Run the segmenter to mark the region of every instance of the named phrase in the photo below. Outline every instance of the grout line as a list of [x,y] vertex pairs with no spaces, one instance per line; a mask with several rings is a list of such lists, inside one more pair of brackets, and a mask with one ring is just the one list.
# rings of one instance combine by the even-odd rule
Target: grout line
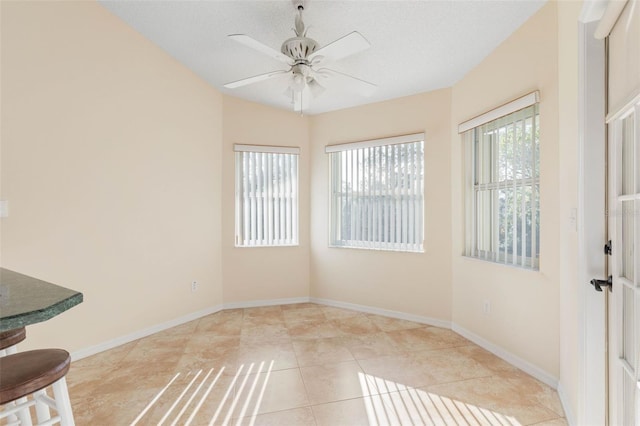
[[[410,386],[402,385],[391,380],[387,381],[381,377],[380,380],[384,380],[384,387],[375,382],[370,383],[367,379],[367,384],[368,388],[373,386],[373,392],[369,392],[369,395],[362,395],[353,397],[343,398],[325,402],[313,403],[310,400],[309,388],[312,384],[309,380],[305,380],[302,370],[304,368],[312,368],[327,365],[333,365],[355,361],[356,365],[365,378],[368,376],[376,377],[367,373],[364,367],[365,362],[372,359],[401,356],[408,356],[417,352],[424,353],[426,357],[431,353],[455,350],[458,348],[473,347],[483,348],[483,346],[476,343],[471,340],[463,343],[455,344],[446,347],[433,349],[415,349],[403,350],[399,353],[395,354],[381,355],[374,355],[361,358],[356,358],[354,349],[338,339],[349,337],[348,335],[344,335],[332,337],[320,337],[302,338],[292,337],[288,327],[282,317],[283,325],[286,330],[286,337],[287,343],[282,345],[277,344],[279,348],[283,348],[292,353],[295,358],[296,363],[296,367],[282,368],[274,371],[285,371],[297,369],[298,374],[302,382],[304,388],[306,399],[306,404],[295,407],[257,414],[257,410],[253,415],[237,416],[233,414],[233,406],[237,404],[239,408],[244,403],[239,400],[250,374],[257,374],[252,386],[247,383],[247,387],[251,387],[251,395],[253,390],[259,388],[260,384],[255,381],[262,373],[260,368],[254,373],[251,372],[252,368],[244,374],[240,375],[240,371],[244,365],[240,368],[233,380],[234,395],[231,399],[233,400],[232,409],[227,413],[224,419],[225,423],[230,420],[254,418],[259,415],[269,414],[294,410],[304,408],[309,408],[317,425],[317,420],[314,407],[316,407],[353,400],[361,400],[366,403],[367,400],[376,399],[376,403],[380,403],[374,408],[374,411],[383,409],[386,414],[381,419],[383,420],[394,421],[396,416],[409,416],[413,419],[416,414],[412,404],[408,404],[410,400],[405,401],[404,396],[406,392],[411,398],[411,402],[416,406],[417,414],[421,418],[425,415],[432,415],[428,412],[433,409],[439,410],[443,407],[448,410],[441,418],[445,418],[450,414],[454,414],[446,404],[447,398],[455,403],[459,400],[439,395],[437,406],[433,405],[424,413],[418,407],[417,403],[414,399],[417,397],[423,407],[424,404],[417,395],[414,395],[417,391],[430,393],[430,388],[447,384],[468,382],[474,380],[482,379],[491,377],[502,378],[497,371],[492,370],[482,362],[467,355],[465,357],[471,359],[478,365],[488,370],[489,374],[456,380],[433,383],[423,386],[418,386],[414,387]],[[300,356],[305,352],[297,351],[293,341],[305,341],[316,342],[330,339],[336,339],[337,345],[341,348],[346,349],[352,359],[334,362],[319,363],[307,366],[301,366]],[[532,406],[538,407],[552,414],[557,418],[566,419],[561,416],[553,409],[545,406],[538,399],[531,397],[530,404]],[[128,349],[119,359],[114,365],[119,366],[138,346],[138,341]],[[379,333],[385,333],[385,335],[402,330],[388,330],[381,330],[354,334],[354,336],[369,336]],[[243,323],[247,317],[247,312],[250,312],[251,308],[242,308],[240,319]],[[250,401],[245,401],[240,414],[250,411],[253,407],[247,405]],[[227,336],[239,338],[238,347],[243,343],[241,337],[244,325],[241,325],[238,336]],[[258,339],[255,344],[261,346],[269,344],[267,340]],[[203,331],[197,332],[197,325],[195,331],[189,336],[189,340],[200,333],[207,333]],[[464,417],[461,413],[461,407],[456,406],[456,415]],[[324,321],[335,321],[327,316],[327,314],[323,312]],[[190,400],[191,401],[209,375],[207,375]],[[185,345],[182,352],[182,356],[188,356]],[[187,388],[191,386],[200,373],[199,371]],[[243,381],[239,391],[237,382]],[[161,343],[151,342],[158,347],[161,347]],[[87,367],[97,371],[97,366]],[[279,313],[285,312],[279,305]],[[480,409],[492,410],[486,407],[477,407]],[[489,415],[501,415],[493,412]],[[400,398],[399,402],[392,398]],[[308,320],[312,322],[323,320]],[[266,380],[263,386],[266,390]],[[379,315],[374,313],[365,315]],[[202,318],[195,321],[201,322]],[[406,387],[402,390],[399,386]],[[323,305],[319,305],[321,310]],[[513,366],[515,370],[518,367]],[[535,376],[531,377],[535,380]]]

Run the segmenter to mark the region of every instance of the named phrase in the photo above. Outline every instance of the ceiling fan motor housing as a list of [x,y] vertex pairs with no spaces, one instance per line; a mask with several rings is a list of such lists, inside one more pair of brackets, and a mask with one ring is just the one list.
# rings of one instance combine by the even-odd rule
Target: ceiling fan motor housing
[[316,41],[307,37],[295,37],[287,40],[282,44],[281,48],[281,52],[286,55],[293,59],[297,62],[300,61],[305,61],[307,57],[315,51],[319,47]]

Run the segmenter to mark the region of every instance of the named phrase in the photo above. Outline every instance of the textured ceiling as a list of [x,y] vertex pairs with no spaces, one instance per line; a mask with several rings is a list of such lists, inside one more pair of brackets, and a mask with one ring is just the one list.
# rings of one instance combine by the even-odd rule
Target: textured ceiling
[[[307,35],[323,46],[352,31],[359,31],[371,44],[371,48],[332,64],[331,68],[374,83],[379,87],[374,95],[368,98],[329,88],[320,96],[312,100],[305,114],[315,114],[395,98],[451,86],[482,60],[544,4],[545,0],[466,1],[462,0],[431,1],[343,1],[307,0],[303,18],[309,30]],[[264,82],[233,90],[222,87],[225,83],[287,67],[278,61],[228,39],[227,34],[243,33],[279,51],[283,41],[293,36],[295,8],[291,0],[269,1],[166,1],[102,0],[101,4],[220,91],[233,96],[285,109],[292,109],[291,100],[285,96],[281,85]]]

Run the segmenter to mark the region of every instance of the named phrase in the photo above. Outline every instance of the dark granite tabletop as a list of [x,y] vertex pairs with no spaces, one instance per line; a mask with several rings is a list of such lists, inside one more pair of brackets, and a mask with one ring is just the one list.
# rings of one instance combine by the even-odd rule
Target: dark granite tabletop
[[83,301],[83,294],[79,292],[44,281],[9,270],[0,267],[0,332],[17,328],[47,320],[67,310]]

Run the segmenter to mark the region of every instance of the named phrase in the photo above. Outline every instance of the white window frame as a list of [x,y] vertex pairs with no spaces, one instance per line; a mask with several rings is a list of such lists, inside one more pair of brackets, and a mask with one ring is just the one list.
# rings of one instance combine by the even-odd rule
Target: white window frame
[[[411,252],[424,252],[424,132],[394,137],[327,146],[324,151],[328,154],[329,168],[329,204],[330,208],[329,221],[329,247]],[[404,163],[413,173],[392,172],[381,167],[384,153],[386,158],[393,151],[406,160]],[[349,223],[345,225],[343,207],[349,210]],[[392,165],[385,159],[385,165]],[[392,182],[397,182],[391,189]]]
[[[262,247],[295,246],[299,245],[299,159],[300,149],[296,147],[286,147],[234,144],[236,174],[235,181],[235,247]],[[255,162],[260,161],[260,166]],[[246,172],[251,172],[246,177]]]
[[[525,120],[531,119],[532,133],[532,143],[539,145],[539,140],[534,140],[539,124],[539,93],[536,91],[485,113],[459,125],[459,133],[463,133],[465,143],[466,209],[465,244],[465,256],[535,270],[539,270],[539,250],[540,186],[539,151],[532,147],[529,158],[518,157],[520,161],[531,161],[532,176],[525,177],[514,169],[510,178],[501,178],[498,164],[499,152],[497,148],[498,141],[484,139],[482,147],[485,151],[479,155],[481,132],[496,126],[492,131],[501,133],[513,131],[513,157],[523,156],[528,148],[521,139],[517,143],[514,135],[518,132],[514,124],[503,124],[513,117],[513,123],[519,123],[521,134],[525,134]],[[508,218],[500,212],[501,201],[500,194],[505,194],[510,191],[520,195],[520,203],[514,195],[513,211]],[[510,219],[511,226],[505,227],[503,240],[510,233],[509,243],[503,241],[504,249],[500,248],[501,230]],[[479,198],[488,191],[492,191],[487,205],[483,206]],[[530,238],[526,238],[528,216],[531,224]],[[531,191],[528,199],[523,193],[529,186]],[[478,155],[485,156],[485,163],[478,159]],[[485,182],[480,182],[479,175],[484,177]],[[530,256],[525,255],[530,250]]]

